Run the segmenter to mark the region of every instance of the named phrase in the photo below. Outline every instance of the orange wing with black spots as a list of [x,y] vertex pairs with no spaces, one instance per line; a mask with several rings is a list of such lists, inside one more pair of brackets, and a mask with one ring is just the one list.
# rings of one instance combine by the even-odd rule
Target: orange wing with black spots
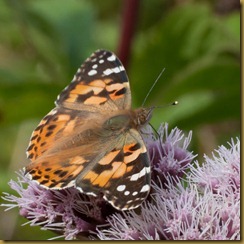
[[54,109],[44,117],[32,134],[29,145],[27,149],[27,157],[32,161],[36,160],[40,156],[50,149],[55,148],[55,144],[62,138],[67,137],[73,133],[74,133],[77,126],[81,127],[88,123],[87,118],[92,118],[92,114],[87,111],[79,112],[72,110],[58,107]]
[[96,162],[91,170],[82,172],[78,177],[75,183],[76,187],[82,192],[87,194],[98,195],[101,191],[104,195],[104,198],[116,208],[122,210],[132,209],[138,207],[147,196],[150,188],[150,165],[147,151],[142,138],[138,131],[130,129],[126,134],[118,137],[114,143],[115,147],[110,148],[103,157],[97,157],[92,160]]
[[57,109],[53,109],[50,113],[45,116],[34,131],[33,131],[29,145],[27,149],[27,157],[32,161],[38,158],[38,156],[42,155],[48,148],[50,148],[55,141],[55,137],[61,133],[67,124],[70,120],[70,116],[68,114],[64,114],[63,116],[57,113]]
[[116,56],[108,51],[100,50],[92,54],[79,69],[70,85],[63,90],[56,100],[56,107],[44,118],[33,132],[27,152],[28,157],[31,161],[26,168],[27,175],[44,187],[52,189],[61,189],[73,186],[86,194],[97,195],[102,192],[105,199],[120,211],[138,207],[148,194],[150,187],[150,168],[146,148],[139,130],[141,126],[148,122],[146,118],[150,118],[151,109],[145,109],[131,110],[131,94],[128,79],[123,66]]
[[111,52],[103,50],[98,50],[91,55],[78,70],[71,84],[65,88],[56,101],[56,105],[78,110],[96,111],[100,113],[104,111],[107,113],[110,110],[116,110],[131,109],[131,94],[127,75],[123,66],[117,57]]

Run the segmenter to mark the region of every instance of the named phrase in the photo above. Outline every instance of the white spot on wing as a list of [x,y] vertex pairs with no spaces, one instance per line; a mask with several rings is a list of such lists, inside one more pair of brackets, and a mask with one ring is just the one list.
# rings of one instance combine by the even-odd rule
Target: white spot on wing
[[77,189],[82,193],[83,193],[83,189],[80,187],[76,186],[76,190]]
[[135,173],[137,174],[133,174],[130,178],[130,181],[137,181],[139,177],[139,173]]
[[130,179],[130,181],[135,181],[142,177],[146,174],[150,172],[150,167],[144,167],[140,172],[132,175]]
[[119,66],[120,71],[124,71],[125,70],[124,66]]
[[[78,186],[75,186],[77,190],[78,189],[82,194],[84,192],[82,188]],[[85,194],[94,196],[98,196],[94,193],[92,192],[87,192]]]
[[118,67],[107,69],[104,71],[102,72],[106,75],[109,75],[113,73],[119,73],[124,70],[125,70],[123,66],[118,66]]
[[111,56],[106,59],[109,61],[115,61],[116,59],[116,57],[113,53]]
[[113,72],[115,73],[119,73],[121,71],[119,67],[115,67],[114,69],[113,67]]
[[129,191],[125,191],[124,194],[125,195],[129,195],[131,193]]
[[146,185],[143,186],[140,192],[145,192],[149,191],[150,187],[147,183]]
[[113,73],[113,70],[111,69],[107,69],[104,71],[102,72],[106,75],[109,75]]
[[139,193],[136,191],[131,194],[134,196],[135,196]]
[[124,191],[126,187],[125,185],[120,185],[117,187],[117,191]]
[[92,76],[98,73],[97,72],[96,70],[90,70],[88,73],[89,76]]

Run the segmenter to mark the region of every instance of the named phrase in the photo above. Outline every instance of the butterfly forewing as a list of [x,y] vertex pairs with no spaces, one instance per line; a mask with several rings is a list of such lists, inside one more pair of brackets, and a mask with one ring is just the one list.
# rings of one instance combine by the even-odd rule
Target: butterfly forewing
[[54,189],[61,189],[73,186],[86,194],[97,195],[103,193],[104,199],[120,210],[132,209],[138,207],[148,194],[150,187],[150,166],[146,148],[139,130],[141,126],[134,124],[139,120],[136,113],[131,110],[131,94],[128,79],[123,66],[116,56],[111,52],[103,50],[98,50],[87,59],[78,71],[70,85],[65,88],[57,98],[56,106],[40,123],[32,135],[27,154],[31,162],[26,168],[26,172],[30,178],[47,188]]
[[117,57],[111,52],[103,50],[98,50],[91,55],[78,70],[73,80],[69,86],[67,86],[59,96],[56,102],[57,105],[63,106],[79,110],[93,110],[101,112],[104,110],[131,109],[131,97],[129,84],[127,75],[123,66]]
[[32,161],[36,159],[40,156],[47,151],[51,149],[56,145],[59,140],[72,134],[78,125],[80,127],[85,125],[89,121],[85,120],[89,117],[93,117],[89,111],[78,112],[73,110],[62,108],[55,108],[49,113],[45,116],[34,131],[33,131],[29,145],[27,149],[27,157]]

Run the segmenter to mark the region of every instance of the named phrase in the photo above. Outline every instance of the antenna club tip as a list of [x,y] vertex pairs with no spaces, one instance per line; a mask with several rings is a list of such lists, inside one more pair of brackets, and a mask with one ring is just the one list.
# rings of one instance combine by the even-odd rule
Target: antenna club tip
[[178,105],[178,101],[175,101],[171,104],[174,105]]

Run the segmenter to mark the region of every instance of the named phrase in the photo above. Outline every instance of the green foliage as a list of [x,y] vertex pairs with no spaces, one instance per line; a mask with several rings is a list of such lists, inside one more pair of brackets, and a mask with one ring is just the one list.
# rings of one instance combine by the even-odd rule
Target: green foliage
[[[163,105],[171,103],[175,100],[179,100],[179,105],[175,107],[168,107],[155,111],[156,116],[153,117],[153,123],[156,127],[163,121],[169,122],[172,127],[177,126],[182,129],[193,130],[193,135],[196,134],[201,125],[209,124],[214,126],[225,121],[240,121],[240,29],[239,14],[235,13],[225,17],[220,17],[215,14],[208,5],[202,4],[188,4],[174,9],[166,15],[149,32],[141,32],[136,39],[134,57],[130,69],[130,75],[136,104],[140,105],[160,71],[165,67],[165,71],[154,89],[147,104],[150,105]],[[233,137],[233,130],[225,132]],[[239,128],[237,127],[235,133],[239,135]]]
[[[206,126],[212,130],[218,128],[218,134],[214,135],[217,145],[240,133],[240,13],[232,12],[223,16],[217,15],[208,1],[193,1],[189,4],[175,4],[171,1],[142,1],[133,43],[130,63],[128,70],[132,90],[134,107],[140,106],[151,86],[161,70],[165,68],[164,73],[150,95],[146,104],[166,107],[155,109],[152,124],[156,127],[163,121],[169,122],[170,127],[178,126],[182,130],[193,130],[194,139],[193,148],[195,152],[204,151],[200,146],[209,142],[199,140],[199,135]],[[60,92],[71,80],[80,64],[94,51],[99,48],[103,48],[114,51],[119,42],[121,23],[122,4],[115,4],[115,0],[98,1],[78,0],[21,0],[0,0],[0,134],[0,138],[2,174],[0,187],[1,191],[8,191],[7,182],[14,171],[24,166],[24,150],[27,146],[31,131],[35,128],[39,120],[53,108],[55,99]],[[164,106],[178,99],[179,106]],[[20,236],[20,232],[16,233],[10,237],[17,240]],[[17,158],[12,155],[21,151],[21,155]],[[28,238],[23,234],[21,238]]]

